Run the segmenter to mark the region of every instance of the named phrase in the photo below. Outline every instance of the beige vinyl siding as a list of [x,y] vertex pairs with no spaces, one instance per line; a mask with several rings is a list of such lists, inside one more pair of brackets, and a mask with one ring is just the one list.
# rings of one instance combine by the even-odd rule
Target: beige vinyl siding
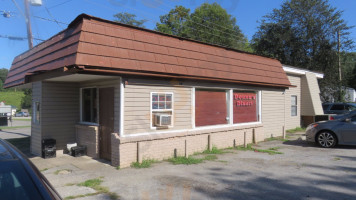
[[282,136],[283,132],[283,127],[285,124],[285,109],[287,109],[285,106],[285,96],[283,88],[279,90],[277,89],[274,90],[272,89],[268,90],[263,90],[262,93],[262,121],[264,129],[265,137],[268,138],[272,136],[274,137],[278,136]]
[[[302,126],[301,125],[301,77],[299,76],[292,75],[288,74],[288,78],[292,85],[297,87],[290,87],[290,88],[286,90],[285,96],[286,102],[285,100],[286,110],[286,130],[291,129]],[[292,95],[296,95],[297,97],[297,116],[291,116],[291,97]]]
[[309,116],[322,115],[324,114],[321,103],[320,96],[320,91],[316,75],[314,73],[306,72],[306,75],[302,77],[301,83],[302,99],[302,103],[303,105],[301,109],[301,115],[305,116]]
[[[31,126],[31,153],[37,155],[41,155],[41,141],[42,137],[41,132],[41,124],[35,123],[34,123],[32,119]],[[42,110],[43,110],[41,101],[42,95],[42,82],[35,82],[33,83],[32,84],[32,107],[34,104],[34,102],[40,102],[40,123],[42,120]],[[34,109],[33,107],[32,110]]]
[[[174,115],[173,122],[173,127],[168,129],[168,130],[187,129],[192,128],[191,119],[191,88],[181,87],[150,86],[148,85],[126,85],[124,91],[124,135],[134,134],[138,133],[155,132],[160,132],[159,130],[155,130],[150,128],[151,117],[150,110],[150,96],[151,92],[172,92],[174,97],[173,105],[173,111]],[[161,131],[167,131],[166,129]]]
[[52,138],[56,139],[57,145],[56,144],[57,149],[63,149],[67,143],[72,143],[76,141],[76,131],[75,126],[79,121],[79,112],[80,108],[79,95],[79,85],[75,83],[49,82],[42,82],[42,109],[41,116],[42,138]]

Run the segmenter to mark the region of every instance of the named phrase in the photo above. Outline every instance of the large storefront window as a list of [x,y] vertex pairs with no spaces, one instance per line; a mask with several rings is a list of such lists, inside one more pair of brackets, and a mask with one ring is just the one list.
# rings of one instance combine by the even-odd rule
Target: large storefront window
[[252,91],[234,91],[233,94],[233,123],[240,123],[255,122],[259,121],[258,116],[259,111],[258,106],[258,96],[256,92]]
[[98,107],[97,102],[97,88],[84,88],[86,89],[82,89],[82,93],[81,100],[82,104],[81,105],[81,121],[84,122],[94,123],[98,123],[97,110]]
[[226,124],[228,123],[227,100],[228,102],[227,93],[225,90],[195,90],[195,125],[198,126],[215,125]]

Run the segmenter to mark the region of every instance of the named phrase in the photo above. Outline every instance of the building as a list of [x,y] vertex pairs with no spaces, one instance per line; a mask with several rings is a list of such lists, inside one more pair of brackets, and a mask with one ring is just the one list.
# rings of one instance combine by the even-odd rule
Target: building
[[351,88],[345,87],[345,101],[348,102],[356,102],[356,93],[355,89]]
[[[9,105],[5,105],[5,102],[1,101],[0,104],[0,115],[3,116],[8,116],[13,115],[14,110],[14,106]],[[15,113],[16,111],[16,106],[15,108]]]
[[[164,34],[153,31],[122,24],[83,14],[75,19],[65,30],[15,58],[4,87],[28,86],[33,88],[33,110],[31,152],[40,156],[41,150],[41,140],[45,138],[53,138],[57,140],[57,149],[64,149],[66,144],[76,142],[87,147],[88,156],[110,160],[114,166],[127,167],[133,162],[149,159],[162,159],[172,157],[175,153],[180,156],[186,156],[214,147],[221,148],[264,140],[266,137],[281,136],[286,129],[300,126],[300,114],[302,110],[303,94],[300,89],[303,85],[304,78],[309,89],[308,98],[315,98],[312,88],[317,87],[315,75],[304,71],[303,75],[290,69],[287,75],[280,62],[273,59]],[[312,87],[307,84],[316,84]]]
[[291,106],[291,111],[286,110],[286,125],[285,125],[287,129],[292,129],[296,127],[303,126],[305,127],[313,122],[328,119],[328,117],[324,116],[324,112],[322,106],[320,96],[320,91],[318,83],[318,79],[321,79],[325,76],[321,73],[307,70],[285,65],[283,65],[283,68],[286,73],[291,84],[295,86],[290,88],[286,90],[286,96],[285,94],[286,102],[287,106],[289,102]]

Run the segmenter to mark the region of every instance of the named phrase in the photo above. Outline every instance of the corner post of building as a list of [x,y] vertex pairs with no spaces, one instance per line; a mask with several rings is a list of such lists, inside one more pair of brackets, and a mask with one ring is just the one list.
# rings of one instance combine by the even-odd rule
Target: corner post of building
[[124,83],[122,77],[120,77],[120,120],[119,133],[120,137],[123,137],[124,135],[124,86],[125,88]]

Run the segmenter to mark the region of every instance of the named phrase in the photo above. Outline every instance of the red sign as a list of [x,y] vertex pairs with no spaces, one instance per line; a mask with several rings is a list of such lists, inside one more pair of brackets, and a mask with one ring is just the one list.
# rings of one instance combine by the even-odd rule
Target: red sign
[[257,120],[257,102],[256,93],[252,92],[234,92],[233,97],[233,122],[236,123],[256,122]]

